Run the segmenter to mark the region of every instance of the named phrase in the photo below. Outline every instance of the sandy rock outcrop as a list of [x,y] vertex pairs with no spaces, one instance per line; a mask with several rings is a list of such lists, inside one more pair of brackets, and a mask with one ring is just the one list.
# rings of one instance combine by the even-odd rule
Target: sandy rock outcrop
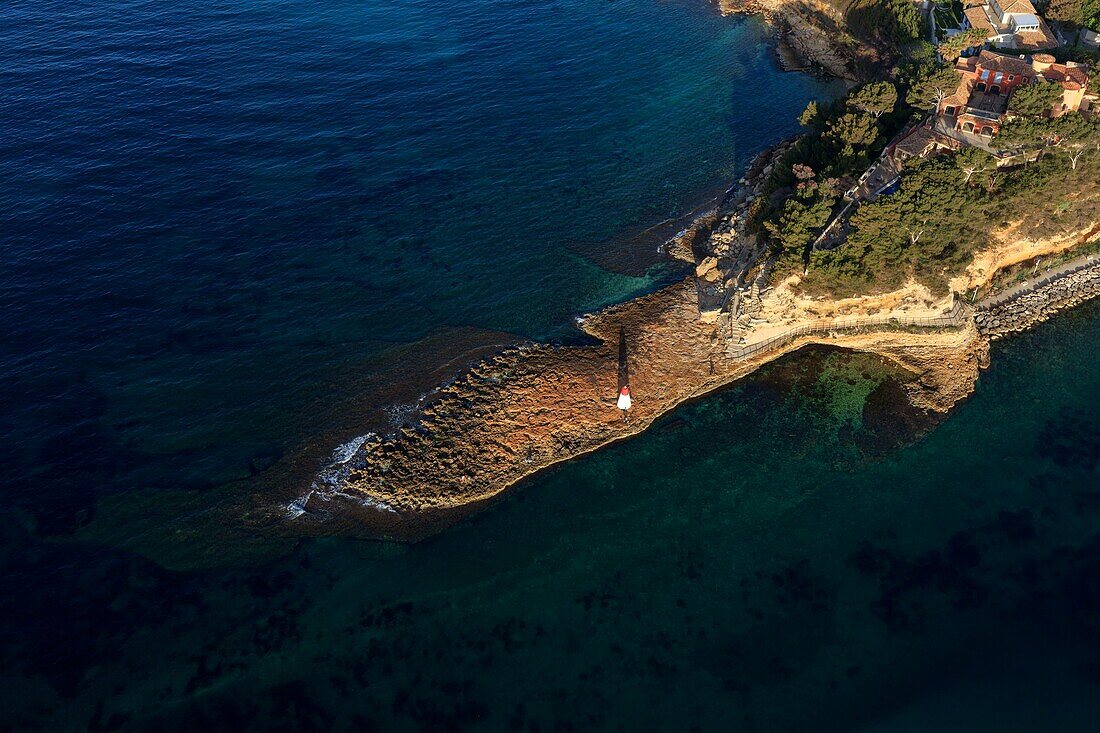
[[[986,342],[971,329],[934,333],[893,333],[807,337],[746,361],[729,358],[721,322],[710,324],[700,321],[693,277],[660,291],[585,318],[582,328],[602,343],[588,347],[531,346],[505,353],[473,369],[466,377],[441,390],[421,414],[418,423],[393,436],[364,442],[333,490],[313,492],[305,509],[355,511],[379,533],[408,538],[420,536],[450,522],[536,471],[641,432],[672,407],[748,375],[763,364],[810,343],[823,343],[884,354],[914,374],[913,398],[918,405],[942,412],[971,392]],[[615,406],[620,370],[620,333],[626,334],[626,359],[634,407],[625,417]]]

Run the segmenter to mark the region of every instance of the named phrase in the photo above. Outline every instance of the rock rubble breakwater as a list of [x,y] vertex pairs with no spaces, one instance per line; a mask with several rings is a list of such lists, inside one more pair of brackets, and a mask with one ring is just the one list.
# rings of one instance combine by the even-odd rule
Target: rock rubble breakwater
[[1047,320],[1058,312],[1071,308],[1100,295],[1100,256],[1094,255],[1079,262],[1063,271],[1052,274],[1045,274],[1016,287],[1012,293],[978,303],[975,312],[975,322],[979,332],[993,341],[1013,333],[1021,332]]

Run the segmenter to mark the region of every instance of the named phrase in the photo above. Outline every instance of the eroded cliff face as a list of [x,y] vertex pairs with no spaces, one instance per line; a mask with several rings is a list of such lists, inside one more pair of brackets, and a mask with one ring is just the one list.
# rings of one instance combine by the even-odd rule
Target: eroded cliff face
[[866,342],[848,343],[848,347],[880,354],[896,363],[914,377],[903,386],[912,406],[934,412],[945,413],[971,394],[981,371],[989,365],[989,342],[971,324],[964,329],[933,334],[904,334],[908,339],[899,334],[884,334],[882,338],[868,337]]
[[819,0],[718,0],[719,9],[725,14],[760,14],[777,30],[777,52],[781,63],[786,70],[815,70],[827,75],[851,81],[864,81],[878,72],[887,60],[882,52],[866,43],[860,43],[847,31],[843,17],[836,9]]
[[[989,340],[968,315],[948,327],[902,328],[896,324],[925,322],[955,311],[953,297],[938,298],[914,281],[893,292],[838,300],[811,297],[798,291],[797,277],[768,288],[766,251],[742,222],[783,146],[761,154],[741,181],[741,189],[667,247],[668,253],[696,264],[694,275],[662,290],[583,318],[579,326],[596,341],[593,345],[560,347],[533,344],[511,349],[478,364],[456,382],[439,388],[423,405],[412,423],[387,437],[370,436],[347,460],[327,470],[302,503],[303,508],[349,516],[371,533],[407,539],[422,537],[450,524],[537,471],[641,432],[673,407],[739,379],[780,357],[814,342],[881,355],[912,376],[902,386],[911,404],[929,416],[945,413],[970,394],[989,357]],[[1006,231],[951,287],[986,290],[999,268],[1040,254],[1055,253],[1085,242],[1097,232],[1090,230],[1047,242],[1027,242]],[[731,357],[751,345],[822,322],[895,319],[891,328],[815,332],[745,359]],[[615,406],[619,389],[628,380],[634,405],[626,415]]]
[[976,253],[973,259],[964,272],[950,281],[949,286],[952,291],[963,293],[973,291],[985,295],[991,283],[1000,272],[1024,262],[1047,259],[1085,245],[1100,236],[1100,224],[1094,222],[1075,231],[1059,232],[1040,239],[1033,239],[1022,236],[1018,233],[1024,223],[1018,219],[993,232],[991,246]]

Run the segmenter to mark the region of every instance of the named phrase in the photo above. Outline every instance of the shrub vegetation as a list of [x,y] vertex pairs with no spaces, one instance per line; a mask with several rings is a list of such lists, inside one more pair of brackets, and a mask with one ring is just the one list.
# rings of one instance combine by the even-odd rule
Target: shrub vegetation
[[994,231],[1015,224],[1021,237],[1048,237],[1075,231],[1095,221],[1100,199],[1100,122],[1072,113],[1051,120],[1048,111],[1055,101],[1046,84],[1018,90],[1013,97],[1014,118],[993,141],[1004,150],[1044,150],[1039,160],[1011,168],[997,168],[992,155],[974,148],[912,161],[902,171],[897,191],[860,206],[851,217],[847,239],[835,249],[811,251],[814,239],[845,202],[840,198],[904,124],[921,118],[957,86],[959,78],[950,67],[921,60],[895,70],[896,83],[876,82],[853,90],[847,98],[830,103],[810,103],[799,120],[809,132],[790,148],[772,172],[752,223],[775,259],[774,279],[804,272],[800,286],[807,293],[840,296],[892,290],[912,278],[938,293],[946,293],[949,278],[965,269],[976,251],[988,245]]

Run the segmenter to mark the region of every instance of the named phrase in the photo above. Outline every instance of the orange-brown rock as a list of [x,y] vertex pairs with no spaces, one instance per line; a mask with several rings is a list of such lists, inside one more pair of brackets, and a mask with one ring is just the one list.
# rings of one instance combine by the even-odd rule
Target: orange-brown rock
[[[944,411],[970,392],[986,353],[986,342],[971,328],[942,332],[904,332],[805,338],[747,361],[728,359],[718,323],[705,324],[699,320],[694,280],[690,278],[655,293],[611,308],[584,319],[583,329],[602,342],[588,347],[531,346],[505,353],[478,366],[458,382],[444,388],[424,411],[417,429],[407,428],[395,437],[365,444],[336,497],[327,498],[387,510],[366,509],[367,521],[384,533],[412,538],[454,519],[538,470],[640,432],[673,407],[751,373],[763,363],[814,341],[881,353],[914,373],[913,398],[922,407]],[[633,409],[625,416],[614,406],[618,387],[620,326],[625,331]]]

